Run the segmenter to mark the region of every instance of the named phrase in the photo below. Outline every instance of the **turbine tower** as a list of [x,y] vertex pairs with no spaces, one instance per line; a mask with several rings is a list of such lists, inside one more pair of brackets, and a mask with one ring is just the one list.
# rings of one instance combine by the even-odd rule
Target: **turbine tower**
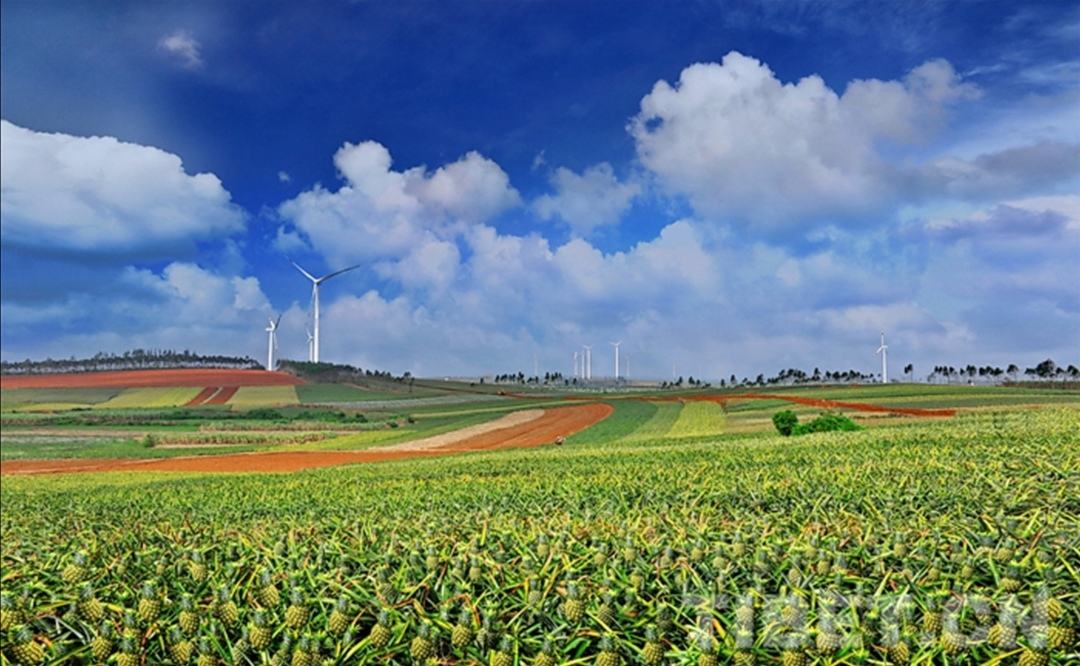
[[874,352],[881,355],[882,359],[882,368],[881,375],[883,384],[887,383],[888,379],[887,372],[887,352],[888,348],[885,341],[885,336],[884,332],[881,332],[881,340],[879,348]]
[[309,327],[305,327],[307,337],[308,355],[308,361],[313,363],[313,351],[314,349],[313,344],[314,338],[311,331]]
[[614,347],[614,377],[617,383],[619,376],[619,349],[621,344],[621,340],[617,342],[613,342],[609,343]]
[[266,368],[269,372],[275,370],[275,362],[274,355],[278,346],[276,332],[281,319],[282,314],[279,314],[276,320],[272,317],[268,317],[268,327],[265,329],[268,333],[268,354]]
[[312,314],[314,331],[312,335],[310,361],[319,363],[320,337],[320,313],[319,286],[333,277],[360,267],[360,263],[340,270],[329,273],[320,277],[316,277],[301,267],[294,261],[290,261],[294,267],[312,282]]
[[584,361],[583,378],[587,381],[591,380],[591,352],[592,348],[591,346],[583,345]]

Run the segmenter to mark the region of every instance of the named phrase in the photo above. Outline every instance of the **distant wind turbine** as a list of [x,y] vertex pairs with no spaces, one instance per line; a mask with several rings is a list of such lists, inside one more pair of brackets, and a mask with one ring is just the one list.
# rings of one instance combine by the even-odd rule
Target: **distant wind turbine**
[[313,333],[311,345],[312,351],[310,361],[319,363],[320,339],[320,313],[319,286],[333,277],[360,267],[360,263],[319,277],[316,277],[301,267],[294,261],[290,261],[294,267],[312,282],[313,288],[312,293]]
[[613,342],[609,343],[614,347],[614,377],[617,382],[619,378],[619,349],[621,344],[621,340],[617,342]]
[[313,344],[314,338],[310,329],[310,328],[305,327],[305,331],[307,336],[308,356],[308,361],[311,362],[313,361],[313,352],[314,348]]
[[585,362],[584,360],[584,380],[591,380],[591,353],[592,347],[587,345],[583,345]]
[[876,350],[875,354],[880,354],[882,358],[882,383],[884,384],[888,382],[887,369],[887,354],[888,346],[886,345],[884,332],[881,332],[881,340],[879,348]]
[[280,313],[276,320],[272,317],[268,317],[268,327],[265,329],[268,333],[268,354],[266,368],[269,372],[275,370],[275,361],[274,356],[278,346],[276,332],[282,316]]

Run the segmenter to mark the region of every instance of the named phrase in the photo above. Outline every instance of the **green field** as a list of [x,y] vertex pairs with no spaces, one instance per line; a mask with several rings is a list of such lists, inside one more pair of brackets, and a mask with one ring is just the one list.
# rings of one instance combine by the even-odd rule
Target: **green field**
[[[86,662],[92,645],[112,653],[108,663],[174,664],[185,642],[221,663],[415,664],[412,654],[433,652],[439,663],[506,663],[644,664],[659,651],[665,664],[782,664],[991,663],[1078,663],[1080,653],[1061,642],[1080,621],[1080,410],[1070,407],[1012,408],[1017,390],[966,392],[955,386],[938,401],[979,400],[979,407],[942,420],[867,415],[862,432],[781,438],[771,428],[774,401],[736,403],[656,402],[612,396],[612,416],[552,447],[414,459],[278,475],[102,473],[4,478],[0,487],[4,608],[39,640],[51,664]],[[274,445],[316,423],[332,435],[336,415],[289,408],[278,417],[245,419],[242,412],[208,410],[191,425],[170,410],[96,410],[70,416],[7,414],[0,449],[5,462],[47,452],[47,457],[152,457],[177,454],[117,433],[155,432],[162,441],[222,438],[255,443],[239,450],[350,450],[420,438],[500,417],[508,407],[567,404],[556,395],[548,399],[481,401],[393,416],[340,426],[360,429],[310,442]],[[876,403],[928,394],[849,391],[842,399]],[[20,634],[3,632],[3,663],[13,663]],[[1053,402],[1077,401],[1077,393],[1063,392]],[[1000,638],[1015,623],[1015,643]],[[790,388],[785,393],[824,396]]]
[[184,387],[158,388],[133,388],[125,389],[115,396],[103,402],[97,404],[94,408],[103,409],[152,408],[173,407],[182,406],[199,394],[202,388],[194,387]]
[[240,387],[234,396],[229,400],[228,405],[235,409],[243,409],[255,407],[275,407],[299,404],[296,387],[290,386],[258,386],[256,387]]

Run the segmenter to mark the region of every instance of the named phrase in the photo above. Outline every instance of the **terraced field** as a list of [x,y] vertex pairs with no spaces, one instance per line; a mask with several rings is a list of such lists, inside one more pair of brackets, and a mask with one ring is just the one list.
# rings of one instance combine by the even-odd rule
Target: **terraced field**
[[725,415],[721,405],[713,402],[696,401],[685,403],[667,434],[668,437],[699,437],[709,435],[716,435],[723,432],[725,423]]

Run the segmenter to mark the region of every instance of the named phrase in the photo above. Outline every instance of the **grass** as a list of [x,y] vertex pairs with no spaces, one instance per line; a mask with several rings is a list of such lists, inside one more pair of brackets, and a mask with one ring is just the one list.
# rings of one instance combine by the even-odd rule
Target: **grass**
[[725,416],[723,410],[719,404],[702,401],[692,401],[685,404],[667,434],[668,437],[697,437],[722,433],[725,425]]
[[255,407],[272,407],[294,405],[299,403],[296,387],[292,386],[257,386],[255,387],[240,387],[234,396],[229,400],[228,405],[234,409],[245,409]]
[[99,389],[91,388],[60,388],[58,389],[26,389],[0,390],[0,409],[6,410],[22,406],[48,404],[85,406],[103,402],[115,396],[121,390],[113,388],[103,388]]
[[[146,448],[140,438],[78,437],[0,437],[0,460],[8,461],[15,460],[98,459],[135,459],[214,454],[221,454],[224,449],[217,447]],[[258,450],[258,445],[228,447],[227,452],[234,453]]]

